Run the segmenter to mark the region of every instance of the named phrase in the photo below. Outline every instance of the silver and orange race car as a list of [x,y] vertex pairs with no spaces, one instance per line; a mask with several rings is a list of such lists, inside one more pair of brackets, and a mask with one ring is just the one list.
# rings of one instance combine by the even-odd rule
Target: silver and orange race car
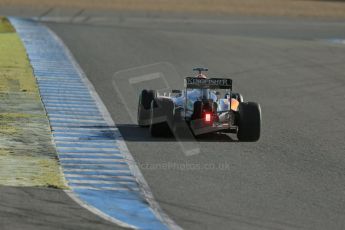
[[261,125],[261,109],[259,104],[254,102],[244,102],[243,98],[241,94],[232,92],[232,79],[224,78],[207,78],[203,73],[209,70],[205,68],[195,68],[194,71],[199,71],[195,77],[185,77],[184,90],[173,90],[164,93],[153,90],[142,90],[139,97],[138,110],[138,124],[142,127],[148,127],[153,137],[174,135],[181,138],[189,133],[196,136],[208,133],[220,132],[225,133],[236,133],[239,141],[246,141],[251,142],[258,141],[260,137]]

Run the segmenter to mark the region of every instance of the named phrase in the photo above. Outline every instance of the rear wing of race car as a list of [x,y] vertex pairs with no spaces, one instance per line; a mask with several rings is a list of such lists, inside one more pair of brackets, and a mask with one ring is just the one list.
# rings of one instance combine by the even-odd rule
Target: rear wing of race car
[[220,78],[208,78],[208,79],[192,77],[186,77],[185,80],[184,84],[185,88],[190,89],[225,89],[232,90],[232,79]]

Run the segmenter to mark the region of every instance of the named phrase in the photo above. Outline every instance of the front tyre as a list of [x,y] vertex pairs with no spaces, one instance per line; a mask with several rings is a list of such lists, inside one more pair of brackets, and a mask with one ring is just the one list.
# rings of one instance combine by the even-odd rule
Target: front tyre
[[156,91],[152,90],[147,90],[143,89],[139,96],[138,108],[137,119],[138,125],[142,127],[146,127],[149,126],[150,122],[150,111],[151,103],[154,99],[156,96]]
[[252,102],[246,102],[244,103],[240,103],[238,113],[239,111],[238,131],[237,136],[239,141],[248,142],[253,142],[258,141],[260,137],[261,127],[261,109],[259,104]]

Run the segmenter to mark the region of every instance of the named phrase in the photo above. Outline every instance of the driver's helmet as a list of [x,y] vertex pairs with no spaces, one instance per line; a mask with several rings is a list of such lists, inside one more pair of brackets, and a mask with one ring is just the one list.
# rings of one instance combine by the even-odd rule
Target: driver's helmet
[[204,73],[200,73],[196,75],[197,78],[201,78],[206,79],[207,78],[206,75],[202,74]]

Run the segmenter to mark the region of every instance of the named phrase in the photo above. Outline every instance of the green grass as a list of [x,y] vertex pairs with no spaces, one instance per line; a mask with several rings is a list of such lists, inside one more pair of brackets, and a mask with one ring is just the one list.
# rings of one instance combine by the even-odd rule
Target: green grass
[[2,17],[0,20],[0,99],[1,103],[0,120],[0,185],[11,186],[35,186],[61,188],[66,188],[64,182],[57,157],[56,151],[52,143],[50,129],[47,117],[41,101],[38,89],[32,68],[27,57],[26,51],[19,37],[10,24],[8,20]]
[[0,15],[0,33],[8,33],[15,32],[14,28],[11,25],[7,19],[8,18],[2,17]]

